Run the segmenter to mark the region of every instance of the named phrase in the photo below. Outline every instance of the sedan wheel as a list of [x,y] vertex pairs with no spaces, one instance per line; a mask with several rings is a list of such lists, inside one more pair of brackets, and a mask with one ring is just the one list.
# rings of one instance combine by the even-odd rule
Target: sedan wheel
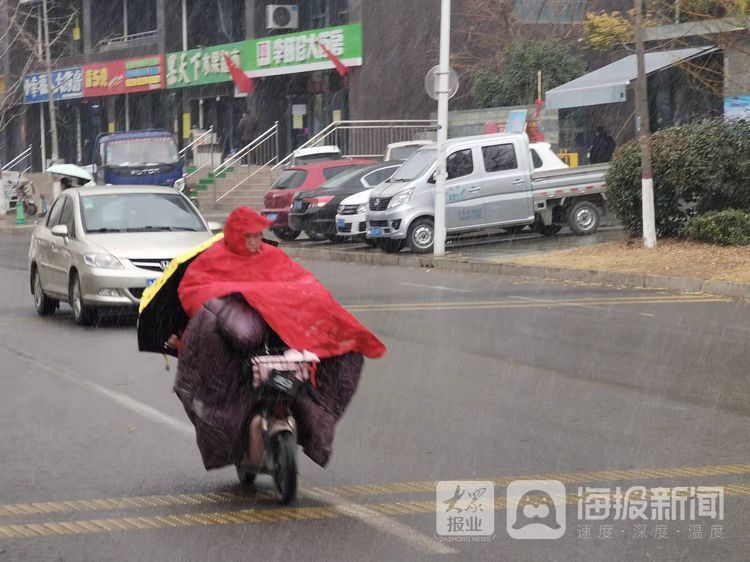
[[95,322],[97,316],[97,312],[95,308],[85,304],[82,297],[82,292],[79,278],[77,274],[74,274],[71,280],[69,291],[69,302],[74,314],[74,320],[78,325],[89,326]]
[[41,278],[37,269],[34,269],[33,276],[33,293],[36,312],[41,316],[53,315],[59,305],[59,300],[49,298],[44,292],[41,281]]

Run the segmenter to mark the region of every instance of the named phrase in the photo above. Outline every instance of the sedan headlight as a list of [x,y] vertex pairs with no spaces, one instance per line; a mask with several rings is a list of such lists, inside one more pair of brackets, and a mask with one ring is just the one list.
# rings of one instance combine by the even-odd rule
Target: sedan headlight
[[178,178],[174,183],[174,189],[179,192],[183,192],[186,186],[185,179],[183,178]]
[[413,188],[402,191],[402,192],[393,197],[389,203],[388,207],[389,209],[406,203],[409,201],[411,196],[413,192]]
[[119,269],[124,267],[122,263],[115,257],[109,254],[86,254],[83,256],[84,262],[87,266],[106,269]]
[[357,207],[357,214],[364,214],[366,213],[368,209],[368,205],[367,203],[363,203]]
[[344,210],[345,206],[343,205],[339,205],[339,207],[337,209],[337,214],[342,214]]

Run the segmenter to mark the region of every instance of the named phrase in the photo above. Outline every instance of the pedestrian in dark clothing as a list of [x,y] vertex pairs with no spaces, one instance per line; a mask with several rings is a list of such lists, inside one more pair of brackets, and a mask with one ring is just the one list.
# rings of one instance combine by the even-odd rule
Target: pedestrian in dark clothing
[[599,126],[590,153],[590,163],[592,164],[605,163],[611,161],[616,145],[614,140],[603,126]]
[[[256,134],[255,123],[248,111],[245,111],[238,124],[242,148],[243,147],[247,146],[250,142],[254,140]],[[248,158],[246,154],[243,158],[243,163],[248,164]]]

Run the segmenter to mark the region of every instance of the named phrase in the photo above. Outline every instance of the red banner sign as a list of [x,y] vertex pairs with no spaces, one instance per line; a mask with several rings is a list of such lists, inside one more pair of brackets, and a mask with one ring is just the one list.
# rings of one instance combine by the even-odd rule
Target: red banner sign
[[127,60],[113,61],[84,65],[83,73],[84,83],[84,97],[94,97],[159,90],[165,88],[164,69],[164,55]]

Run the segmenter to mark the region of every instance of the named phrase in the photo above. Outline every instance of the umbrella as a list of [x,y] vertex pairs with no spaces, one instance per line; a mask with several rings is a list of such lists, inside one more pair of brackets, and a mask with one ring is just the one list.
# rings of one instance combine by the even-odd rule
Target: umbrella
[[173,355],[177,356],[177,351],[165,347],[165,343],[171,335],[181,334],[187,324],[189,319],[180,302],[178,294],[178,288],[187,268],[197,256],[224,237],[222,232],[202,244],[173,259],[160,277],[151,285],[145,289],[140,300],[137,331],[139,351]]
[[[178,287],[188,267],[197,256],[210,247],[216,242],[222,240],[224,235],[220,233],[198,246],[173,259],[160,277],[151,285],[145,289],[140,300],[137,332],[139,352],[152,352],[177,356],[177,350],[165,347],[165,343],[171,335],[177,335],[182,333],[187,325],[189,319],[181,304],[178,294]],[[264,243],[277,246],[277,242],[263,239]]]
[[72,164],[58,164],[50,166],[45,171],[52,174],[67,176],[87,181],[87,182],[94,181],[94,177],[90,172],[83,168]]

